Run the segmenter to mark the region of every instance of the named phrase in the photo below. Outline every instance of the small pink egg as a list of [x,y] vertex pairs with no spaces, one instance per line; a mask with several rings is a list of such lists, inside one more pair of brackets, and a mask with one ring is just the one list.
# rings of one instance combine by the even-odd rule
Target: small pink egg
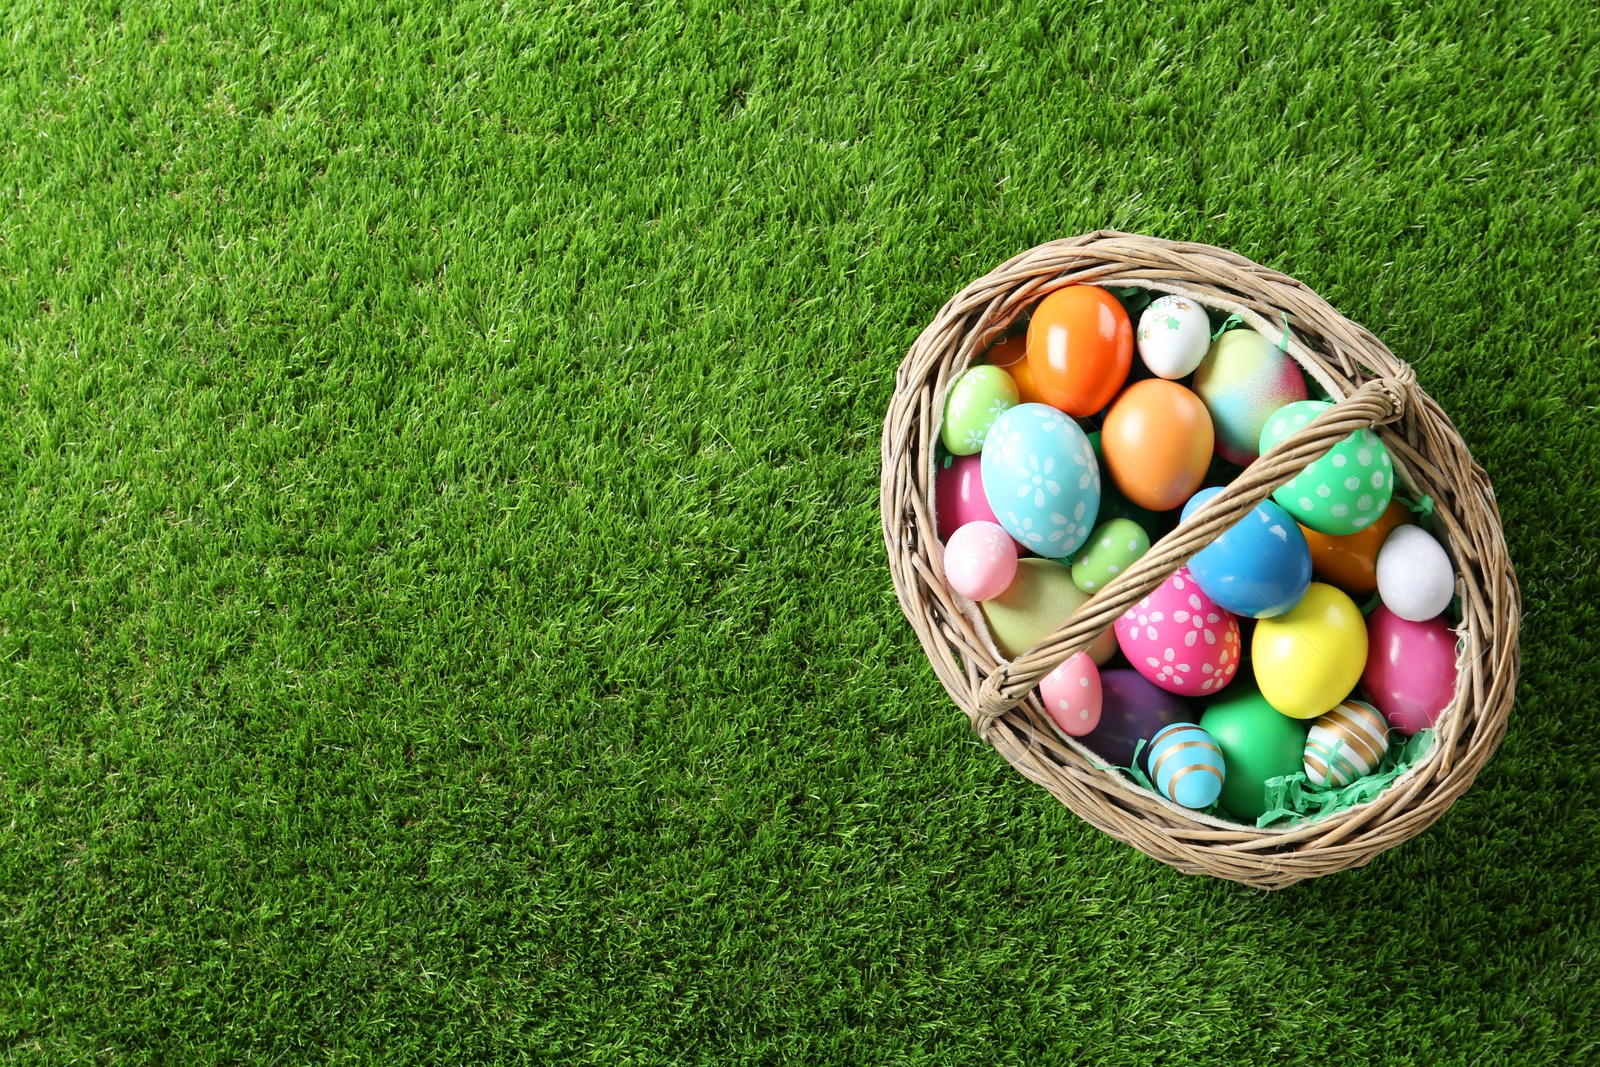
[[1058,728],[1068,736],[1079,737],[1093,731],[1101,721],[1102,693],[1098,667],[1086,652],[1079,652],[1061,663],[1040,682],[1041,697],[1048,713]]
[[1015,544],[1005,530],[996,523],[980,520],[965,524],[956,530],[945,547],[944,558],[945,576],[951,588],[973,601],[989,600],[1003,593],[1015,577],[1018,559]]
[[1172,693],[1198,697],[1215,693],[1229,684],[1238,670],[1241,654],[1240,630],[1236,616],[1220,607],[1204,593],[1187,568],[1183,567],[1117,620],[1114,628],[1118,643],[1132,666],[1150,682]]
[[1456,660],[1457,637],[1442,616],[1422,622],[1407,621],[1381,605],[1367,620],[1369,652],[1360,687],[1392,726],[1408,737],[1433,726],[1454,697],[1457,679]]
[[[988,502],[981,480],[981,453],[966,456],[954,457],[949,466],[942,467],[936,472],[935,483],[936,524],[939,538],[947,543],[959,527],[980,520],[998,524],[998,520]],[[1028,551],[1018,544],[1020,552]]]

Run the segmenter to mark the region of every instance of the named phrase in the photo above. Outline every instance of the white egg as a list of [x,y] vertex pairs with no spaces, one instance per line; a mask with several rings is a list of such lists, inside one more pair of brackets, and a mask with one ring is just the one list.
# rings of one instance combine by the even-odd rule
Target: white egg
[[1436,540],[1419,526],[1403,525],[1395,528],[1385,540],[1376,560],[1377,584],[1382,602],[1398,617],[1413,622],[1424,622],[1439,616],[1450,603],[1454,590],[1454,575],[1448,556]]
[[1165,379],[1179,379],[1193,372],[1205,357],[1211,342],[1210,324],[1205,309],[1186,296],[1165,295],[1152,302],[1141,315],[1136,336],[1137,348],[1142,359],[1153,373]]

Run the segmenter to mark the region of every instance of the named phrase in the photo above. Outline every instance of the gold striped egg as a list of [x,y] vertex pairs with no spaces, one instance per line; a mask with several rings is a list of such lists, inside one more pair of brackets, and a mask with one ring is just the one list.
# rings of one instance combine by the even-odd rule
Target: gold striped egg
[[1340,788],[1376,771],[1388,748],[1388,723],[1372,705],[1359,700],[1348,699],[1315,720],[1311,727],[1305,747],[1303,770],[1312,785]]
[[1149,776],[1161,793],[1174,802],[1193,809],[1204,809],[1217,800],[1226,778],[1225,763],[1219,746],[1209,733],[1193,723],[1173,723],[1156,733],[1149,748]]

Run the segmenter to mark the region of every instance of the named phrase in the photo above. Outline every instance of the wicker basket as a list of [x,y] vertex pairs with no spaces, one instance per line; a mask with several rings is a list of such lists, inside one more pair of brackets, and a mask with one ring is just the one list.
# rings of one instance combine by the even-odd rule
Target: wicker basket
[[[1427,828],[1467,789],[1504,734],[1519,664],[1519,597],[1491,486],[1447,416],[1416,384],[1414,372],[1373,336],[1293,279],[1216,247],[1103,231],[1039,246],[1002,264],[952,298],[917,339],[898,371],[882,444],[882,521],[896,593],[941,682],[977,731],[1013,766],[1097,828],[1180,870],[1273,889],[1360,865]],[[1402,486],[1434,499],[1442,542],[1455,563],[1463,616],[1457,694],[1438,722],[1432,750],[1375,799],[1325,818],[1284,828],[1252,829],[1182,808],[1102,767],[1089,752],[1052,729],[1033,687],[1057,664],[1080,649],[1205,545],[1346,435],[1363,427],[1375,427],[1390,451]],[[1082,283],[1146,288],[1181,294],[1236,314],[1270,340],[1280,339],[1287,314],[1289,353],[1338,403],[1254,463],[1216,498],[1165,537],[1046,639],[1012,662],[1002,659],[973,605],[953,594],[944,582],[934,516],[935,445],[947,386],[1019,317],[1055,288]]]

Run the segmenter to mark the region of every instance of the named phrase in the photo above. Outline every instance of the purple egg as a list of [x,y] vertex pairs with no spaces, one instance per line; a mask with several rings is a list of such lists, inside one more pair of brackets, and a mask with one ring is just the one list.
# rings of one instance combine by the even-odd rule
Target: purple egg
[[1139,740],[1150,741],[1161,728],[1179,722],[1197,722],[1187,701],[1152,684],[1134,669],[1101,670],[1102,707],[1100,721],[1097,728],[1079,739],[1082,743],[1108,763],[1120,767],[1130,767]]

